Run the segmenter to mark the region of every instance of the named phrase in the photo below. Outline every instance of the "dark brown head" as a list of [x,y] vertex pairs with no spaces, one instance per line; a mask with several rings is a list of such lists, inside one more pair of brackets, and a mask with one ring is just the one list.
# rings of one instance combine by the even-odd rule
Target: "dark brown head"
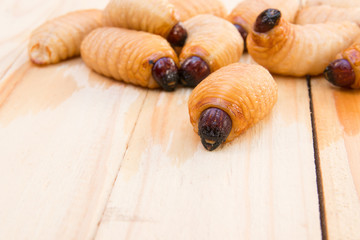
[[248,33],[245,29],[245,28],[238,24],[234,24],[234,25],[242,37],[244,41],[244,51],[246,51],[247,50],[246,45],[246,40]]
[[152,75],[155,80],[164,90],[169,91],[173,91],[177,85],[177,84],[179,80],[179,76],[178,69],[173,59],[172,59],[168,57],[164,57],[157,60],[154,64],[152,68]]
[[181,22],[179,22],[173,27],[168,35],[167,39],[169,43],[173,46],[178,47],[183,47],[187,38],[188,34],[185,28]]
[[279,24],[281,16],[281,12],[279,10],[270,8],[265,10],[258,16],[254,25],[254,31],[261,33],[264,33],[269,31]]
[[331,83],[336,86],[343,87],[350,87],[355,81],[355,73],[350,63],[350,62],[345,59],[337,59],[329,64],[326,68],[324,72],[324,77]]
[[199,57],[195,56],[190,56],[192,57],[187,58],[182,64],[180,68],[180,75],[181,81],[184,86],[193,87],[197,86],[197,85],[211,73],[210,68],[206,62]]
[[215,149],[219,146],[224,142],[225,142],[232,129],[232,121],[229,115],[224,111],[218,108],[212,107],[214,108],[209,108],[205,110],[201,113],[200,118],[198,124],[198,133],[201,138],[201,141],[203,145],[207,150],[211,151]]

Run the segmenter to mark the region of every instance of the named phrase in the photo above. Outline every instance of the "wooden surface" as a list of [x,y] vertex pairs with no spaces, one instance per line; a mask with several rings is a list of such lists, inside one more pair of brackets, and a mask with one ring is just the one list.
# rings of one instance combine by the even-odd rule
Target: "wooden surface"
[[357,90],[343,90],[332,86],[322,78],[315,78],[311,82],[315,120],[318,150],[324,195],[324,203],[329,239],[360,239],[360,175],[360,92]]
[[[172,93],[141,88],[102,77],[89,70],[79,58],[46,67],[37,67],[29,62],[26,51],[27,38],[32,29],[47,19],[74,9],[98,7],[102,8],[107,3],[98,1],[50,1],[0,0],[1,28],[7,30],[0,33],[0,154],[0,239],[322,239],[359,239],[360,211],[359,193],[360,189],[359,166],[360,97],[358,91],[344,91],[332,87],[322,78],[311,79],[310,90],[305,78],[275,77],[279,87],[279,99],[270,115],[234,141],[213,152],[204,151],[197,135],[192,130],[187,111],[187,102],[191,89],[181,87]],[[238,2],[226,1],[229,10]],[[246,55],[241,61],[251,61]],[[313,119],[310,110],[313,106]]]

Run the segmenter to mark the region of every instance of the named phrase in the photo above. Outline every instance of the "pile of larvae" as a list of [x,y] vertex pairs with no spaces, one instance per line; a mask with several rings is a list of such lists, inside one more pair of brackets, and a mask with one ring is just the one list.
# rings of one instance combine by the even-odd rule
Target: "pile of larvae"
[[[173,91],[179,85],[194,88],[189,98],[188,105],[190,120],[195,132],[200,136],[203,146],[210,151],[215,149],[225,142],[229,142],[269,114],[277,100],[277,85],[270,73],[298,77],[324,74],[325,78],[335,86],[347,88],[360,88],[360,1],[348,0],[308,0],[302,6],[299,0],[243,0],[228,14],[221,0],[111,0],[104,10],[84,10],[72,12],[46,22],[32,32],[28,46],[29,58],[34,64],[41,65],[53,64],[80,55],[87,66],[99,74],[121,81],[148,88],[161,88],[166,91]],[[239,63],[240,58],[246,50],[258,64]]]

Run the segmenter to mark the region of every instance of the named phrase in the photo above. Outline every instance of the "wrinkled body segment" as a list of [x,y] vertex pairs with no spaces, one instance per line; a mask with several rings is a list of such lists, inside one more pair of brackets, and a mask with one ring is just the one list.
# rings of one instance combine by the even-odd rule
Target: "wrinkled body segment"
[[328,65],[324,72],[324,75],[327,80],[336,86],[356,89],[360,89],[360,37],[358,37],[354,43],[349,47],[338,54],[335,60]]
[[243,52],[243,41],[234,26],[224,19],[206,14],[208,15],[199,15],[184,22],[184,24],[188,31],[189,35],[184,47],[183,48],[179,57],[181,63],[190,56],[197,56],[203,59],[210,67],[211,73],[222,67],[235,62],[238,62]]
[[180,21],[184,22],[185,21],[195,16],[202,14],[209,14],[224,18],[226,17],[227,12],[225,7],[221,0],[195,0],[197,1],[191,0],[169,0],[170,3],[174,5],[180,17]]
[[[209,69],[207,75],[212,72],[213,72],[222,67],[239,61],[242,54],[244,45],[241,37],[234,26],[229,22],[221,18],[208,14],[204,14],[191,18],[183,23],[188,31],[188,37],[179,57],[180,63],[183,67],[187,59],[195,56],[203,60]],[[186,67],[185,71],[191,71],[192,69]]]
[[[148,0],[144,1],[140,0],[111,0],[104,10],[103,17],[103,22],[104,26],[117,27],[143,31],[159,35],[169,40],[171,44],[175,44],[177,46],[182,46],[187,34],[185,29],[182,28],[182,24],[180,22],[180,16],[175,8],[175,6],[166,0]],[[180,34],[182,36],[176,36]]]
[[318,23],[333,22],[349,21],[358,24],[360,27],[360,7],[344,8],[334,7],[327,5],[323,5],[319,6],[315,6],[306,8],[300,10],[296,18],[296,23],[301,25]]
[[200,117],[205,110],[211,108],[217,108],[222,110],[230,116],[232,123],[232,127],[230,133],[227,138],[226,142],[232,141],[236,137],[266,116],[270,112],[277,100],[277,96],[278,92],[277,85],[270,73],[264,68],[258,65],[252,64],[234,63],[218,70],[210,75],[205,79],[194,89],[189,98],[188,105],[190,120],[195,132],[198,133],[198,124]]
[[162,58],[170,58],[178,67],[178,59],[176,54],[167,41],[163,38],[157,35],[139,31],[117,28],[106,27],[99,28],[90,33],[84,40],[81,46],[81,55],[85,63],[96,72],[108,77],[118,80],[149,88],[156,88],[160,87],[152,75],[152,68],[157,61]]
[[331,23],[300,25],[294,25],[281,18],[279,24],[269,31],[264,33],[260,33],[253,31],[248,37],[248,50],[250,54],[255,61],[269,70],[270,72],[285,75],[294,76],[317,75],[322,73],[326,67],[335,57],[338,53],[350,45],[360,33],[360,29],[356,24],[351,22]]
[[98,10],[82,10],[80,11],[75,11],[48,21],[36,29],[32,32],[28,46],[28,51],[31,61],[36,64],[43,65],[57,63],[63,60],[80,55],[80,46],[84,37],[95,28],[101,27],[101,21],[102,11]]
[[295,18],[297,12],[300,6],[300,0],[244,0],[237,5],[231,12],[227,18],[231,23],[240,25],[245,28],[247,32],[250,32],[257,17],[262,11],[266,9],[271,8],[279,9],[282,13],[284,18],[291,22],[293,22]]
[[360,7],[360,1],[356,0],[302,0],[303,2],[303,6],[306,7],[324,5],[328,5],[334,7],[347,8]]

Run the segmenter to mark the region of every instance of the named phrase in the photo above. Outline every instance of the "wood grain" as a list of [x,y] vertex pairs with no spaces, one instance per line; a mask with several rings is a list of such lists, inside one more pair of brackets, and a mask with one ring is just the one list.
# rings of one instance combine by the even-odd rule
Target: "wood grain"
[[317,192],[307,89],[305,79],[291,79],[276,77],[279,87],[279,100],[272,114],[264,120],[234,141],[213,152],[204,150],[189,121],[187,111],[187,100],[191,89],[179,89],[175,94],[149,92],[141,112],[127,151],[122,162],[118,176],[95,239],[321,239]]
[[[0,239],[240,239],[321,239],[308,93],[305,80],[276,77],[279,85],[279,100],[272,114],[234,141],[211,153],[204,150],[189,121],[187,111],[187,99],[192,89],[179,89],[173,93],[151,91],[102,77],[89,70],[79,58],[46,67],[38,67],[29,63],[26,51],[27,37],[32,29],[47,19],[75,9],[97,7],[101,8],[107,3],[95,0],[87,1],[34,0],[36,2],[0,0],[2,32],[0,36],[0,142],[2,148],[0,152]],[[226,5],[229,10],[238,2],[227,0]]]
[[314,116],[318,141],[318,149],[324,196],[326,222],[327,226],[329,239],[360,239],[360,234],[358,230],[360,227],[360,164],[359,160],[360,154],[359,144],[360,140],[360,93],[355,90],[345,90],[331,86],[324,78],[317,78],[311,80],[314,111]]
[[3,209],[0,213],[0,239],[88,239],[92,236],[107,200],[119,167],[120,162],[127,147],[127,142],[131,134],[146,94],[147,90],[116,82],[102,77],[90,71],[79,58],[61,64],[40,68],[26,62],[10,78],[6,79],[6,85],[0,90],[0,95],[9,87],[15,86],[11,93],[1,101],[0,114],[0,143],[4,147],[0,153],[0,179],[0,188],[7,194],[0,198],[0,203]]
[[124,85],[102,78],[88,70],[84,64],[78,59],[45,68],[40,68],[30,64],[26,53],[27,35],[47,18],[56,16],[71,10],[83,8],[101,7],[105,4],[98,1],[39,1],[34,2],[18,1],[8,1],[0,8],[7,13],[0,15],[7,20],[1,22],[4,26],[1,37],[1,54],[0,71],[2,77],[0,89],[0,141],[3,148],[0,154],[1,189],[7,194],[0,197],[2,208],[0,212],[0,239],[88,239],[92,237],[109,195],[128,139],[136,121],[137,115],[147,91]]

